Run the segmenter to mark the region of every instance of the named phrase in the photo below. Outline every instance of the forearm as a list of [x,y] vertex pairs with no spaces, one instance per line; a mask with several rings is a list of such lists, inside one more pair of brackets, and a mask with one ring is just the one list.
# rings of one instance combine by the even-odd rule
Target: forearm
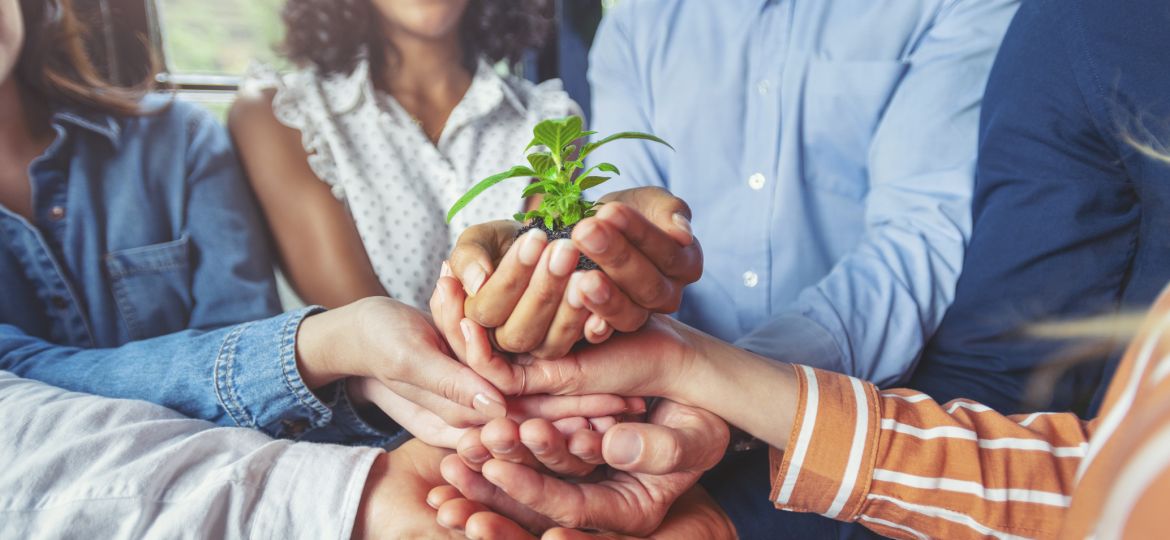
[[729,423],[781,450],[787,446],[799,403],[799,385],[792,365],[770,360],[705,335],[697,338],[695,376],[689,377],[683,392],[682,401],[707,410],[721,417]]
[[348,538],[370,465],[382,450],[275,441],[255,431],[220,428],[146,402],[110,399],[74,393],[0,372],[0,416],[21,429],[19,437],[8,437],[0,445],[0,492],[5,494],[4,523],[6,532],[15,536],[165,537],[186,536],[217,538],[277,537]]
[[302,380],[295,353],[297,333],[302,321],[315,310],[307,309],[267,319],[207,332],[190,330],[106,349],[84,349],[60,346],[26,334],[12,326],[0,325],[0,368],[70,390],[117,398],[137,399],[159,404],[192,417],[223,425],[255,428],[277,437],[299,436],[332,423],[331,406],[314,396],[313,388],[329,399],[337,395],[336,389],[321,386],[340,377],[325,368],[311,367],[316,380]]

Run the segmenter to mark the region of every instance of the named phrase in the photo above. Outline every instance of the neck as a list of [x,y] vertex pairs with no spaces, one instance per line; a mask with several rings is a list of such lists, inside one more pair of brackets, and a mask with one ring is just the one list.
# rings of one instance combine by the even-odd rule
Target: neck
[[441,39],[429,39],[409,34],[395,27],[388,27],[383,30],[390,45],[385,53],[386,63],[383,80],[387,91],[394,95],[406,94],[441,101],[452,94],[462,95],[470,81],[470,74],[464,63],[462,48],[457,31]]
[[30,152],[37,154],[43,149],[44,141],[50,137],[50,130],[48,124],[48,112],[45,105],[38,100],[31,98],[13,76],[0,83],[0,155],[6,161],[24,156]]

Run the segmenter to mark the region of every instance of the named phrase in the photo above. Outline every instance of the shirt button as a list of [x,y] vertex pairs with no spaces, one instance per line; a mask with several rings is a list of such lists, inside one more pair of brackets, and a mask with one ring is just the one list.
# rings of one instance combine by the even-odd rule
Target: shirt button
[[758,82],[756,86],[757,92],[761,95],[766,95],[770,90],[771,82],[767,79],[763,79]]
[[749,270],[749,271],[744,272],[743,277],[742,275],[744,285],[749,288],[753,288],[757,286],[759,282],[759,276],[754,272]]
[[50,208],[49,214],[49,218],[55,221],[58,221],[64,218],[66,214],[65,207],[58,205]]
[[766,180],[763,174],[759,173],[755,173],[750,176],[748,180],[748,183],[751,188],[755,190],[760,190],[765,186]]
[[54,295],[50,297],[50,302],[53,307],[60,310],[64,310],[68,307],[68,303],[66,299],[62,296],[58,295]]

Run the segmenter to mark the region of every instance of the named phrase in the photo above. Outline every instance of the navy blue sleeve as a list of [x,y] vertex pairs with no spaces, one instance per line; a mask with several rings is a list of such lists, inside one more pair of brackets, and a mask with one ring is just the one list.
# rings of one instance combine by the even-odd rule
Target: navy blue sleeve
[[[965,396],[1007,412],[1017,410],[1032,369],[1049,360],[1068,343],[1040,341],[1022,334],[1031,323],[1098,314],[1116,309],[1136,248],[1140,218],[1137,197],[1119,157],[1116,139],[1102,123],[1105,105],[1080,53],[1079,36],[1069,30],[1077,22],[1076,9],[1063,2],[1032,0],[1024,3],[1004,40],[984,98],[973,215],[973,234],[953,303],[910,384],[941,401]],[[1052,406],[1063,409],[1071,407],[1072,391],[1067,388],[1059,392]]]

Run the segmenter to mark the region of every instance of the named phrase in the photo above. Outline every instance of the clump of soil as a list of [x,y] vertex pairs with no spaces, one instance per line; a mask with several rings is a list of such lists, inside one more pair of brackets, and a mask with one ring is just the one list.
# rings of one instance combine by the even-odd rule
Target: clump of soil
[[[554,230],[547,228],[542,219],[534,219],[527,224],[520,228],[516,235],[518,237],[530,230],[537,229],[544,231],[546,234],[549,242],[559,239],[567,239],[571,238],[571,234],[576,225]],[[576,270],[585,270],[583,271],[598,269],[597,263],[583,254],[579,254]]]

